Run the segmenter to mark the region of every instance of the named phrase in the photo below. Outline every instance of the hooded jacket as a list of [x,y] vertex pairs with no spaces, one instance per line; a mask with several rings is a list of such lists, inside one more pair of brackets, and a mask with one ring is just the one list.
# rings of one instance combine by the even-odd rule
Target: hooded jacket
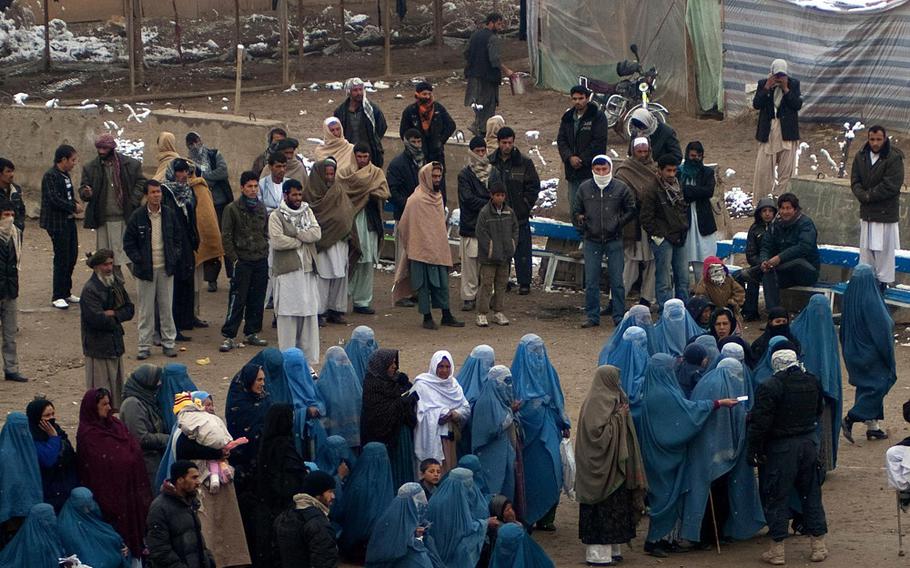
[[798,210],[797,217],[788,223],[779,218],[775,219],[762,239],[760,257],[760,261],[766,261],[775,256],[780,256],[781,265],[786,262],[801,258],[809,262],[818,272],[820,265],[819,255],[817,245],[817,230],[812,219]]
[[772,208],[775,214],[777,213],[777,207],[773,198],[769,197],[765,197],[760,200],[754,212],[754,222],[750,227],[748,231],[747,242],[745,252],[746,259],[750,267],[758,266],[761,262],[760,256],[762,239],[772,223],[765,223],[761,217],[761,210],[767,207]]
[[851,172],[851,190],[860,204],[860,218],[868,222],[895,223],[899,221],[900,189],[904,182],[904,172],[903,155],[900,150],[891,146],[891,141],[886,139],[875,164],[871,164],[869,142],[855,155]]
[[[592,178],[591,162],[595,156],[606,153],[608,137],[608,124],[605,116],[594,103],[589,102],[585,111],[580,120],[576,130],[574,118],[575,108],[569,108],[562,116],[557,138],[557,147],[565,169],[565,177],[567,181],[578,182]],[[569,160],[572,156],[578,156],[583,164],[577,170],[570,165]]]

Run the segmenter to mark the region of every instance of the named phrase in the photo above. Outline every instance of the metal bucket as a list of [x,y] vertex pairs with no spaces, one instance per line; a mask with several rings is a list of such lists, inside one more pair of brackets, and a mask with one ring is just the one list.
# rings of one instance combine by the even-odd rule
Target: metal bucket
[[509,76],[511,91],[513,95],[522,95],[526,93],[528,83],[530,76],[528,73],[520,72],[515,72]]

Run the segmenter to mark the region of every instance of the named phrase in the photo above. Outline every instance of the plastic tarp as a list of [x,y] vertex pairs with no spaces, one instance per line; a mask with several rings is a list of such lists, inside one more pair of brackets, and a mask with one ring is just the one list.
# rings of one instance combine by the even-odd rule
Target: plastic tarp
[[851,13],[877,13],[886,11],[906,3],[909,0],[786,0],[791,3],[801,7],[809,7],[827,11]]
[[800,80],[804,104],[800,112],[800,120],[831,123],[859,120],[867,124],[879,123],[902,130],[910,130],[910,90],[907,85],[910,74],[910,4],[893,2],[894,7],[883,14],[833,12],[796,6],[792,1],[772,0],[725,0],[723,17],[724,84],[727,112],[737,113],[751,108],[751,101],[758,80],[766,77],[772,60],[779,57],[787,60],[790,74]]
[[721,21],[721,2],[717,0],[701,0],[687,3],[686,22],[692,49],[695,66],[696,86],[696,95],[699,107],[703,112],[715,109],[723,113],[724,107],[723,62]]
[[644,68],[656,66],[658,73],[656,99],[670,108],[671,112],[685,108],[688,90],[685,23],[686,0],[529,0],[529,43],[530,58],[539,85],[565,92],[577,82],[578,74],[610,82],[617,82],[616,63],[625,59],[635,59],[629,50],[629,44],[637,43]]

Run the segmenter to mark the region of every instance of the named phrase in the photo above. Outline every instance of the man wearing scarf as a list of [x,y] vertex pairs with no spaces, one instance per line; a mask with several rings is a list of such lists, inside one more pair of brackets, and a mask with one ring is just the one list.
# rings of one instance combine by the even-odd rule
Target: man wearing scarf
[[[404,150],[391,161],[387,169],[386,174],[390,192],[390,201],[396,223],[393,233],[395,240],[395,260],[397,269],[402,253],[401,241],[399,234],[398,222],[401,218],[407,201],[419,183],[418,173],[425,163],[422,147],[423,141],[422,136],[417,129],[409,129],[404,136]],[[414,300],[410,298],[404,298],[395,304],[399,307],[411,307],[415,305]],[[443,202],[445,202],[446,196],[443,188]]]
[[195,320],[194,311],[195,267],[194,256],[200,244],[196,215],[196,197],[188,182],[190,170],[190,165],[185,159],[179,158],[173,161],[173,168],[175,180],[163,183],[163,205],[169,207],[177,213],[177,223],[181,226],[179,248],[180,248],[179,261],[174,272],[173,297],[173,316],[177,331],[176,341],[189,341],[181,332],[194,329]]
[[[226,160],[219,150],[207,147],[197,132],[191,132],[186,135],[186,143],[190,159],[196,164],[199,176],[206,182],[212,198],[218,226],[220,230],[222,221],[223,211],[227,204],[234,200],[233,192],[228,180],[229,176]],[[221,269],[221,260],[220,256],[206,260],[203,264],[203,273],[204,279],[208,284],[209,291],[213,292],[217,290],[217,282]],[[227,269],[227,277],[231,278],[231,272]]]
[[771,65],[770,73],[767,78],[759,80],[752,104],[759,112],[756,136],[759,146],[757,153],[753,186],[753,203],[770,194],[780,194],[788,191],[790,178],[795,164],[795,153],[800,139],[798,117],[802,104],[799,80],[788,76],[788,63],[782,59],[775,59]]
[[[302,162],[296,153],[299,146],[298,140],[293,138],[288,138],[280,140],[275,146],[277,151],[286,157],[284,179],[295,179],[305,185],[307,175],[307,171]],[[262,170],[252,170],[258,173],[260,179],[271,174],[271,169],[268,163]]]
[[366,95],[364,82],[358,77],[347,79],[344,86],[348,96],[335,110],[333,114],[341,123],[345,137],[351,144],[356,145],[360,143],[365,144],[369,147],[372,163],[378,167],[382,167],[384,160],[384,152],[382,144],[382,139],[387,130],[387,124],[383,113],[377,104],[369,100]]
[[21,238],[24,233],[26,214],[26,210],[24,205],[22,188],[14,182],[15,165],[8,159],[0,157],[0,200],[5,200],[10,201],[14,208],[15,216],[15,224],[19,231]]
[[21,264],[21,236],[18,228],[15,224],[16,207],[10,200],[0,199],[0,331],[2,331],[2,352],[5,381],[28,382],[27,378],[21,375],[19,371],[16,338],[18,332],[17,317],[17,300],[19,289],[19,268]]
[[97,157],[83,165],[79,196],[87,203],[84,225],[86,229],[95,229],[97,248],[110,249],[114,251],[115,259],[115,273],[122,279],[122,266],[130,262],[123,249],[123,235],[126,229],[126,224],[133,210],[141,201],[145,182],[141,163],[137,160],[116,151],[116,139],[110,134],[102,134],[95,139]]
[[715,187],[715,173],[713,168],[704,165],[704,146],[698,141],[692,141],[686,147],[686,158],[678,170],[677,175],[684,197],[689,206],[689,225],[691,229],[688,233],[685,243],[686,253],[692,266],[696,281],[702,275],[704,259],[716,254],[716,235],[717,227],[711,203]]
[[665,154],[658,159],[657,185],[641,195],[640,218],[642,227],[650,237],[650,246],[655,257],[656,279],[656,290],[658,303],[662,307],[666,301],[674,297],[684,301],[688,298],[688,261],[684,245],[689,225],[689,207],[685,200],[676,176],[678,161],[672,154]]
[[273,152],[268,159],[268,169],[263,171],[267,173],[261,177],[259,181],[260,191],[260,197],[268,213],[278,209],[284,198],[284,190],[283,185],[285,181],[285,176],[287,164],[287,158],[282,152]]
[[227,313],[221,332],[224,339],[219,349],[223,353],[232,350],[236,345],[234,339],[244,321],[245,344],[258,347],[266,346],[268,342],[257,335],[261,332],[266,290],[269,276],[268,255],[269,244],[266,209],[259,198],[258,172],[246,171],[240,177],[241,197],[226,207],[222,229],[225,257],[234,267],[234,275],[231,280]]
[[788,526],[791,515],[790,503],[795,491],[802,505],[804,532],[811,538],[811,562],[821,562],[828,556],[824,536],[827,531],[826,517],[822,501],[821,481],[816,436],[816,428],[824,407],[823,391],[817,377],[807,372],[788,343],[783,343],[772,355],[771,361],[774,375],[758,387],[748,426],[747,450],[750,463],[759,467],[760,495],[772,543],[769,550],[762,554],[762,560],[773,565],[785,565],[784,539],[788,536]]
[[[400,123],[399,134],[402,139],[406,139],[406,132],[412,128],[418,130],[421,134],[425,163],[438,162],[445,167],[445,145],[456,129],[456,124],[444,106],[434,100],[433,86],[424,80],[415,85],[415,102],[404,109]],[[442,179],[441,190],[443,197],[443,206],[446,206],[445,193],[445,178]]]
[[269,215],[268,227],[272,261],[271,266],[274,306],[277,322],[279,348],[283,351],[295,347],[304,352],[308,361],[314,364],[319,362],[319,328],[318,324],[319,304],[318,277],[315,271],[316,243],[321,237],[321,229],[309,204],[303,202],[303,187],[297,180],[289,180],[284,186],[284,199],[276,210]]
[[492,12],[486,18],[483,27],[473,32],[469,39],[464,54],[466,65],[464,73],[467,81],[464,104],[473,108],[475,119],[471,129],[475,135],[484,136],[488,119],[494,115],[499,102],[499,88],[503,75],[511,75],[512,71],[501,62],[500,45],[498,35],[505,30],[505,21],[501,13]]
[[652,157],[656,162],[661,157],[668,154],[675,158],[677,164],[681,162],[683,157],[678,138],[676,132],[668,125],[659,121],[648,109],[640,108],[633,111],[630,122],[633,140],[638,137],[648,137]]
[[482,136],[475,136],[469,143],[469,162],[458,175],[458,201],[460,208],[459,228],[462,276],[461,295],[463,303],[463,311],[474,311],[479,285],[478,242],[476,236],[476,224],[479,213],[489,202],[490,196],[488,186],[492,165],[487,158],[487,146]]
[[623,227],[637,215],[634,193],[621,180],[614,179],[612,161],[608,156],[601,154],[592,159],[593,178],[582,183],[578,189],[571,207],[571,216],[575,225],[582,233],[583,241],[585,276],[585,303],[586,319],[583,328],[600,326],[600,283],[604,256],[608,257],[608,265],[613,323],[618,326],[625,312],[625,302],[626,294],[623,281]]
[[86,389],[104,388],[111,392],[111,406],[118,409],[122,398],[123,376],[122,356],[125,350],[123,338],[124,334],[122,323],[133,318],[135,310],[122,281],[114,274],[114,252],[108,249],[100,249],[87,257],[87,265],[93,270],[93,274],[83,288],[80,302],[82,347],[85,360]]
[[624,256],[623,285],[628,292],[641,275],[640,299],[639,303],[648,307],[656,302],[655,281],[655,268],[654,255],[649,244],[651,239],[642,227],[640,219],[640,204],[645,193],[656,192],[658,180],[656,164],[651,157],[650,144],[647,137],[638,137],[632,141],[632,154],[615,167],[615,177],[626,184],[633,192],[636,203],[636,213],[632,222],[626,224],[623,230]]
[[280,141],[287,138],[287,132],[283,128],[278,127],[270,129],[268,137],[268,144],[266,150],[261,154],[256,157],[250,170],[256,172],[261,172],[267,164],[268,159],[271,154],[277,150],[277,146]]

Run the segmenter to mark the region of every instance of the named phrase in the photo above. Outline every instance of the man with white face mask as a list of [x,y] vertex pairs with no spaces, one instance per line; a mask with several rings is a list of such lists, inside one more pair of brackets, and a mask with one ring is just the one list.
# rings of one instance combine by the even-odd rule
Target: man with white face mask
[[613,165],[610,158],[602,154],[592,160],[593,178],[581,183],[571,207],[571,215],[576,227],[582,232],[585,270],[585,298],[586,322],[580,327],[585,328],[600,326],[600,283],[603,258],[607,255],[612,304],[612,319],[617,326],[625,312],[625,289],[623,283],[623,227],[634,218],[636,211],[635,199],[632,190],[623,182],[612,178]]

